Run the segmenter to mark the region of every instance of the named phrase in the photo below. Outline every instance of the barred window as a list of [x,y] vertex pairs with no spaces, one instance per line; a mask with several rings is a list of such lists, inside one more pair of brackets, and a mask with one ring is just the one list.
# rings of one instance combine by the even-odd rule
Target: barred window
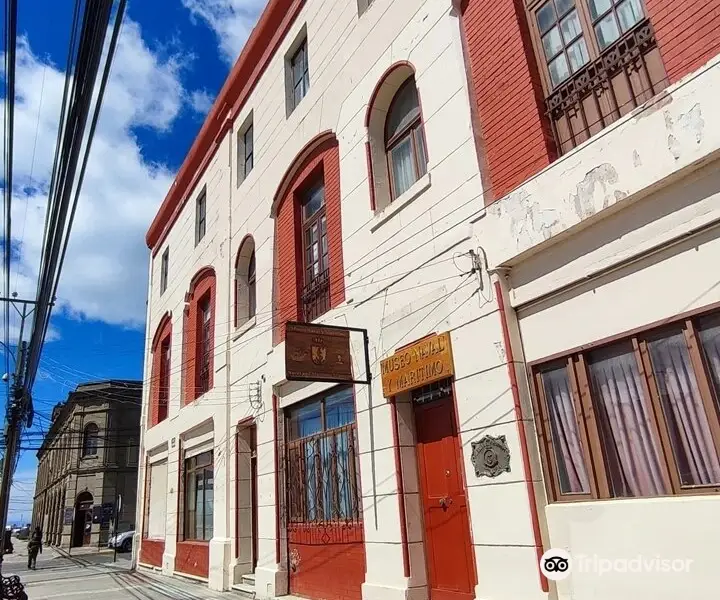
[[336,388],[321,397],[311,400],[287,411],[289,440],[287,450],[289,489],[289,520],[296,523],[359,521],[361,517],[354,397],[351,387]]
[[329,265],[329,255],[325,199],[325,187],[324,180],[320,179],[303,194],[302,215],[302,221],[304,256],[304,285],[301,295],[305,320],[311,322],[329,310],[330,306]]
[[526,0],[527,14],[536,55],[546,94],[546,108],[558,149],[561,154],[577,146],[641,104],[666,87],[668,82],[651,23],[640,0]]
[[201,319],[201,332],[198,349],[199,357],[199,377],[198,396],[206,393],[209,389],[212,347],[212,328],[210,298],[208,297],[200,302],[199,310]]

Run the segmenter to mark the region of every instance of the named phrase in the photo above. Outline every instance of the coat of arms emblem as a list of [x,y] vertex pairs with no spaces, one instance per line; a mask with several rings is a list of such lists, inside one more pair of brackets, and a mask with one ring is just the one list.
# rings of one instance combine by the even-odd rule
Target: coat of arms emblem
[[327,357],[327,348],[324,344],[322,338],[313,338],[311,348],[311,359],[314,364],[319,366],[325,364]]

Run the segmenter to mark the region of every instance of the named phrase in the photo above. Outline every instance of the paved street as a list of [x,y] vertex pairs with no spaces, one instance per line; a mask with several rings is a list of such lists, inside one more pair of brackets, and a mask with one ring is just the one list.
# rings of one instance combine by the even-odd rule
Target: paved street
[[193,600],[213,600],[232,597],[232,594],[222,594],[210,591],[202,584],[130,570],[130,554],[118,554],[118,561],[113,563],[113,552],[90,554],[67,555],[50,548],[44,548],[37,562],[37,571],[27,570],[27,557],[26,542],[13,540],[15,552],[4,559],[3,575],[16,574],[20,576],[30,600],[85,600],[96,595],[98,600],[147,600],[154,599]]

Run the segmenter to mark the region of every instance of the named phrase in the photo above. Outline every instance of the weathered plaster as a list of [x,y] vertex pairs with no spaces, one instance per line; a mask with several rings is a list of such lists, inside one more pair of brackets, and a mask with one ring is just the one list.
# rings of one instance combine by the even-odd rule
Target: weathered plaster
[[676,161],[681,157],[683,143],[690,144],[693,138],[696,144],[701,144],[705,122],[702,115],[702,111],[699,103],[696,103],[687,113],[681,113],[674,119],[670,111],[664,111],[665,125],[668,132],[667,146]]
[[660,182],[697,169],[709,156],[720,150],[720,111],[709,111],[702,108],[714,105],[720,85],[720,57],[716,57],[706,65],[677,83],[594,136],[574,150],[559,159],[487,209],[487,218],[475,223],[475,234],[486,249],[490,266],[511,265],[519,259],[519,255],[535,251],[560,234],[571,231],[589,218],[597,216],[623,199],[627,208]]

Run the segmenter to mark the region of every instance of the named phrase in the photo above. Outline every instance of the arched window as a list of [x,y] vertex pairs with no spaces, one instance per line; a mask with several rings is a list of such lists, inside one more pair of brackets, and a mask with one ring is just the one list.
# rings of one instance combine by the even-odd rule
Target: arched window
[[255,244],[252,237],[248,236],[243,241],[239,250],[236,265],[236,313],[235,315],[236,327],[241,327],[256,316],[257,295],[256,288],[256,271]]
[[189,291],[185,298],[186,306],[183,315],[183,352],[182,361],[184,378],[181,392],[182,396],[181,407],[194,401],[211,389],[214,383],[214,367],[215,318],[216,278],[214,270],[210,267],[204,267],[192,278]]
[[95,423],[90,423],[85,427],[83,435],[83,457],[92,456],[97,455],[98,446],[99,428]]
[[248,313],[250,318],[254,317],[256,313],[256,275],[255,256],[255,252],[253,251],[249,261],[248,272]]
[[400,86],[391,103],[386,120],[385,129],[385,146],[390,174],[392,199],[396,198],[401,195],[426,173],[427,167],[427,157],[422,120],[417,90],[414,77],[410,77]]

